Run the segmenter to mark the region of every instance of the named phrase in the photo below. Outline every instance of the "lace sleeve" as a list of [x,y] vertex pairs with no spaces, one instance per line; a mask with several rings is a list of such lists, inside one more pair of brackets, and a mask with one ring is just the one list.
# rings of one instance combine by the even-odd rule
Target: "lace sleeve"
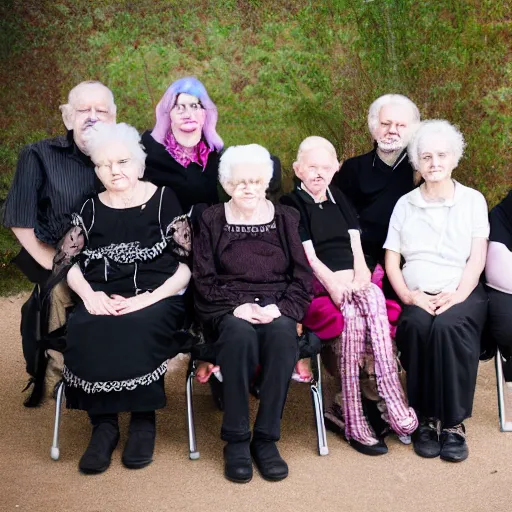
[[192,248],[192,242],[191,225],[188,216],[184,214],[177,197],[173,190],[167,187],[162,187],[159,192],[160,196],[159,217],[160,227],[168,243],[168,249],[179,262],[190,264],[190,260]]
[[78,258],[85,245],[86,239],[86,231],[84,227],[82,218],[76,214],[72,214],[72,226],[60,241],[57,247],[57,251],[54,257],[52,271],[51,275],[43,287],[41,296],[46,297],[50,292],[54,286],[64,279],[71,268],[78,260]]

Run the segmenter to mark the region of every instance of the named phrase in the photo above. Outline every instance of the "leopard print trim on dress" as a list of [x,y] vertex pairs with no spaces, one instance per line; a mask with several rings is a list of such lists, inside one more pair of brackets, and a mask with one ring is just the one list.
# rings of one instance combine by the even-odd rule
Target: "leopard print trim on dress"
[[115,381],[93,382],[87,381],[78,377],[71,372],[68,367],[64,365],[62,375],[67,385],[71,387],[79,388],[88,393],[109,392],[113,391],[132,390],[139,386],[147,386],[159,380],[167,372],[168,361],[166,360],[152,372],[136,378],[120,381]]

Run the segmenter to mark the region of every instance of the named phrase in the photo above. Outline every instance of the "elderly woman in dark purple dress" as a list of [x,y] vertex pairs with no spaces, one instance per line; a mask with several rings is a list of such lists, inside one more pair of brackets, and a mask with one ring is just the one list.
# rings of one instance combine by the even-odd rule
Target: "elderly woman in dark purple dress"
[[[267,150],[256,144],[229,148],[220,159],[219,180],[231,199],[225,204],[215,205],[205,210],[201,217],[199,235],[195,240],[193,273],[196,290],[195,303],[198,316],[206,330],[212,333],[217,362],[223,374],[224,412],[221,436],[227,443],[224,449],[225,476],[232,481],[247,482],[252,478],[251,454],[264,479],[280,480],[288,476],[288,467],[280,455],[275,442],[280,438],[280,420],[298,351],[296,324],[302,320],[310,302],[311,273],[298,234],[299,214],[292,208],[273,204],[264,197],[272,174],[272,161]],[[254,427],[252,442],[249,420],[249,385],[259,364],[262,368],[259,409]]]

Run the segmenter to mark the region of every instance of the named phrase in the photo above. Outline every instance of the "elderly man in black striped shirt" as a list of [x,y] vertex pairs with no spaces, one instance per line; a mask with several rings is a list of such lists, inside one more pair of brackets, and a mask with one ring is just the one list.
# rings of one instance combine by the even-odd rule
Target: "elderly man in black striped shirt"
[[[84,196],[94,192],[96,181],[94,166],[88,155],[88,140],[91,129],[97,121],[111,123],[116,121],[116,107],[112,92],[102,83],[95,81],[87,81],[79,84],[69,92],[68,102],[60,107],[67,135],[35,142],[24,147],[20,154],[15,175],[4,206],[3,225],[12,229],[23,248],[14,261],[36,286],[32,296],[22,309],[22,326],[23,348],[28,373],[35,377],[37,367],[41,365],[36,354],[41,345],[35,334],[36,326],[37,295],[39,288],[49,277],[57,245],[67,225],[68,215]],[[67,303],[66,292],[58,297],[53,297],[50,313],[50,324],[46,330],[50,332],[64,322],[63,306]],[[40,401],[34,398],[32,402]]]

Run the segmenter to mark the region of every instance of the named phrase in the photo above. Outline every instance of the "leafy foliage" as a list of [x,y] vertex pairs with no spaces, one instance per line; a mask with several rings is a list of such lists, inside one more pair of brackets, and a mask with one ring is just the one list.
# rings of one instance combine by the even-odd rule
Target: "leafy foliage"
[[[456,172],[457,179],[484,192],[491,206],[502,197],[512,181],[509,151],[512,127],[512,63],[510,58],[512,9],[506,0],[447,0],[443,2],[403,0],[327,0],[323,2],[243,0],[181,2],[177,0],[129,1],[94,0],[4,1],[0,9],[0,69],[3,79],[0,87],[3,121],[0,125],[0,202],[5,198],[20,148],[26,143],[63,132],[58,109],[70,88],[85,79],[99,79],[113,89],[118,107],[118,118],[144,130],[154,124],[154,107],[169,84],[180,76],[195,75],[203,81],[220,112],[218,128],[227,145],[259,142],[281,158],[289,179],[297,146],[302,138],[315,133],[329,138],[337,147],[340,160],[367,151],[371,142],[366,129],[366,113],[370,102],[383,92],[405,93],[417,103],[424,118],[445,118],[459,125],[468,142],[467,153]],[[11,237],[0,231],[0,266],[14,250]]]

